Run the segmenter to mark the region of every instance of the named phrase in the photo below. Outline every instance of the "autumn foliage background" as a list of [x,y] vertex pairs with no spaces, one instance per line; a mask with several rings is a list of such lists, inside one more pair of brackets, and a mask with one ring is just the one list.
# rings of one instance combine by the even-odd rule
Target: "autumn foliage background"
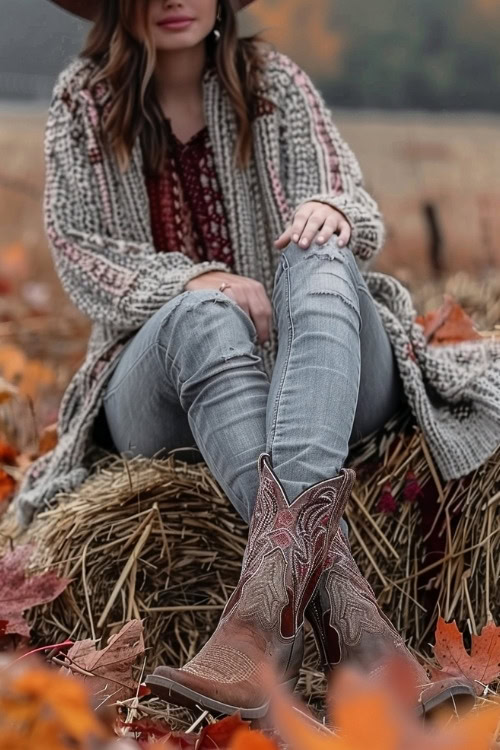
[[[420,0],[418,7],[410,0],[363,0],[259,0],[241,17],[245,29],[266,28],[266,35],[314,76],[332,107],[335,121],[359,158],[368,186],[378,199],[388,226],[388,243],[376,267],[397,275],[412,287],[422,313],[437,308],[443,289],[459,291],[481,315],[481,326],[491,329],[500,322],[500,107],[497,88],[500,69],[500,0]],[[38,654],[24,657],[30,647],[29,612],[58,596],[69,585],[66,578],[29,569],[31,549],[18,547],[0,556],[0,648],[5,649],[0,668],[0,750],[134,747],[167,741],[175,747],[208,750],[214,748],[274,750],[276,737],[253,732],[237,718],[218,723],[209,717],[185,719],[153,704],[141,685],[144,653],[143,626],[137,619],[115,627],[112,639],[98,643],[61,638],[61,643],[47,643]],[[47,101],[25,101],[0,100],[0,515],[5,510],[26,465],[54,444],[58,406],[67,383],[84,357],[89,324],[67,301],[54,272],[43,229],[43,135]],[[272,720],[280,735],[294,750],[445,750],[482,750],[492,743],[499,717],[494,698],[500,659],[500,635],[493,621],[467,640],[471,650],[466,650],[457,627],[439,620],[433,669],[473,676],[482,708],[463,724],[425,730],[384,686],[364,682],[354,672],[339,677],[336,696],[345,696],[327,716],[328,729],[306,711],[278,694]],[[23,4],[6,0],[7,18],[0,47],[0,87],[9,85],[10,66],[22,66],[22,76],[38,75],[23,47],[23,27],[13,22]],[[54,40],[47,43],[54,73],[65,64]],[[390,492],[382,493],[378,510],[389,513],[395,498]],[[46,9],[49,21],[57,11]]]

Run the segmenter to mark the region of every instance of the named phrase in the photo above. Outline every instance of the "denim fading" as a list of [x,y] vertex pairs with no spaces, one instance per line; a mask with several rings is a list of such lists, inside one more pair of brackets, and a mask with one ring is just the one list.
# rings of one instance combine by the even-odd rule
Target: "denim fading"
[[281,254],[275,274],[272,298],[273,322],[278,333],[278,349],[270,382],[256,349],[257,335],[253,321],[233,299],[216,290],[185,291],[168,302],[143,325],[124,349],[106,388],[103,409],[115,449],[128,455],[161,456],[182,449],[178,456],[190,462],[203,458],[240,515],[248,521],[252,512],[258,487],[257,456],[266,450],[290,502],[311,484],[337,474],[345,462],[350,444],[381,426],[401,405],[403,393],[393,352],[376,307],[350,250],[339,247],[335,236],[322,246],[314,243],[306,250],[291,242]]

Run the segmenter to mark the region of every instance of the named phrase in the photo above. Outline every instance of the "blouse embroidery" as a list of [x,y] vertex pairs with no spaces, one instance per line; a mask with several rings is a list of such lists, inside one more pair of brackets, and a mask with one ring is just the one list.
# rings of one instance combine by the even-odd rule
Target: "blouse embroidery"
[[216,174],[212,147],[207,125],[193,135],[186,143],[182,143],[172,131],[170,120],[165,118],[168,136],[169,151],[167,166],[159,176],[146,176],[146,184],[149,198],[153,237],[156,249],[160,252],[178,251],[189,257],[195,262],[210,260],[221,261],[232,267],[234,262],[220,186]]

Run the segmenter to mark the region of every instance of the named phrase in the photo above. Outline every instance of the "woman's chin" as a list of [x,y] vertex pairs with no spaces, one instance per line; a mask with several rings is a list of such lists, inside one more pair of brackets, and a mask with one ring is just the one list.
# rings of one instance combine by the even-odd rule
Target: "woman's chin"
[[192,48],[197,46],[204,41],[202,37],[186,30],[186,32],[182,32],[155,34],[155,47],[158,52],[165,52],[181,50]]

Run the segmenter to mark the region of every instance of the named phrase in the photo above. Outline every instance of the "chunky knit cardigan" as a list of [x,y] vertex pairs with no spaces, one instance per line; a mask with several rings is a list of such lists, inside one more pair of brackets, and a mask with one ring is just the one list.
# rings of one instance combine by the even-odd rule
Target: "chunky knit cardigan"
[[[254,154],[246,170],[232,166],[237,126],[231,103],[213,67],[206,70],[203,80],[204,110],[213,148],[235,256],[234,272],[260,280],[270,297],[279,253],[273,244],[301,203],[310,200],[325,202],[344,213],[353,227],[349,246],[358,260],[392,343],[408,401],[444,479],[465,475],[485,461],[500,445],[500,345],[489,340],[439,348],[427,347],[407,290],[392,277],[366,270],[367,262],[383,247],[384,227],[377,205],[364,189],[358,162],[334,125],[324,100],[307,75],[285,55],[269,50],[266,57],[258,115],[253,122]],[[99,451],[93,439],[93,428],[102,403],[104,389],[124,344],[160,307],[182,292],[187,281],[209,270],[230,270],[223,262],[194,262],[180,252],[157,253],[153,242],[140,143],[135,142],[129,167],[122,175],[114,156],[105,154],[99,125],[112,95],[104,81],[93,95],[87,84],[96,64],[78,56],[59,74],[50,105],[45,135],[46,178],[44,200],[45,229],[61,282],[72,301],[93,323],[86,359],[67,387],[60,406],[57,447],[31,465],[14,500],[19,520],[27,525],[36,512],[57,502],[56,493],[77,489],[89,474]],[[276,331],[272,332],[271,341],[257,347],[270,377],[277,349]],[[336,419],[335,404],[331,404],[331,419]]]

